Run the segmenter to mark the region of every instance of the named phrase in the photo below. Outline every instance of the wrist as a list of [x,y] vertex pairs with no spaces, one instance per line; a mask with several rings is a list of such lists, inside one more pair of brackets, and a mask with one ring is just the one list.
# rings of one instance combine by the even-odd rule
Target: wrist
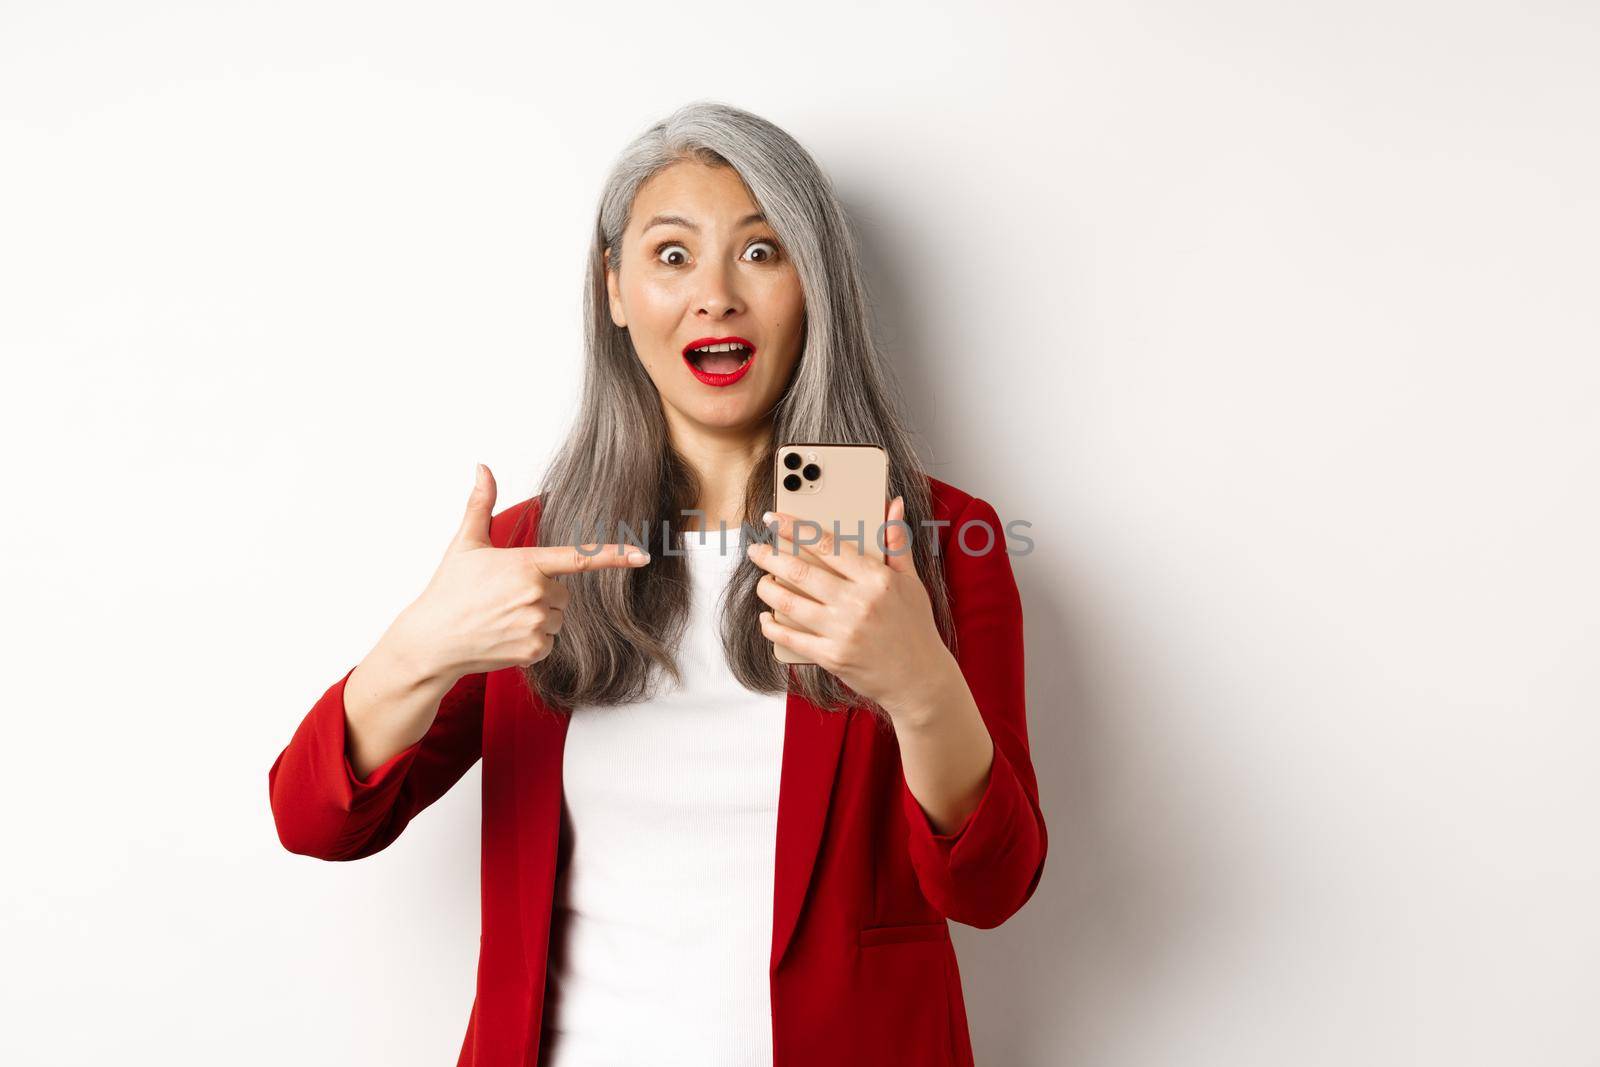
[[902,697],[886,708],[898,730],[921,730],[946,718],[961,701],[970,700],[970,694],[958,662],[946,646],[941,645],[934,655],[932,667],[917,671],[917,683],[905,689]]
[[399,616],[380,640],[371,654],[384,664],[386,676],[392,678],[397,686],[411,691],[430,690],[446,691],[466,672],[457,670],[440,655],[439,642],[426,640],[414,632],[409,608]]

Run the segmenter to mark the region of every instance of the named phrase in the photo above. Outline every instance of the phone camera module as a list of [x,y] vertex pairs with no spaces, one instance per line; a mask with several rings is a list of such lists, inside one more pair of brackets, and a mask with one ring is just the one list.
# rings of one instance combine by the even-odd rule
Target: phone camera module
[[802,460],[801,455],[797,452],[789,452],[784,455],[783,459],[783,463],[786,468],[790,470],[797,470],[802,464]]
[[786,490],[791,491],[796,491],[801,488],[802,482],[800,476],[790,472],[783,480],[783,485]]
[[815,463],[810,463],[805,466],[802,472],[805,479],[809,481],[815,481],[820,478],[821,473],[821,469],[819,465]]

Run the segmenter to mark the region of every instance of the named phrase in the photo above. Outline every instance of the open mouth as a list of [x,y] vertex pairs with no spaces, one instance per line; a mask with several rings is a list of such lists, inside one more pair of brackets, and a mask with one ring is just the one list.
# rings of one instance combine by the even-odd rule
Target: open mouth
[[740,380],[749,369],[755,354],[755,346],[741,336],[699,338],[684,347],[683,357],[691,373],[703,384],[720,387],[729,386]]
[[708,345],[690,349],[686,353],[686,357],[692,366],[708,374],[718,375],[734,373],[747,364],[753,354],[753,348],[743,343],[734,342]]

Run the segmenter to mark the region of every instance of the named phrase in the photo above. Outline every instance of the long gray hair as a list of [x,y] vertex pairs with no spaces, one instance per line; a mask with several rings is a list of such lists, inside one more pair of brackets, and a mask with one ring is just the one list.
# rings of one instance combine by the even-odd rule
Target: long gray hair
[[[698,478],[671,443],[659,395],[624,330],[610,319],[605,254],[618,266],[635,195],[649,178],[677,161],[733,167],[797,268],[806,306],[803,350],[786,390],[770,414],[770,434],[764,457],[753,465],[745,493],[743,524],[765,536],[759,515],[772,506],[776,447],[792,442],[871,443],[886,449],[891,495],[903,494],[917,572],[928,589],[938,629],[948,648],[954,641],[946,581],[925,522],[933,517],[931,495],[886,362],[874,341],[855,240],[829,181],[808,152],[781,128],[749,112],[717,102],[696,100],[643,131],[619,156],[602,190],[585,279],[586,359],[580,409],[570,433],[551,461],[539,498],[537,545],[554,546],[618,540],[617,531],[638,531],[653,560],[640,568],[603,569],[564,578],[572,596],[549,656],[523,669],[531,687],[558,714],[580,704],[626,704],[651,695],[651,663],[680,681],[674,650],[690,615],[687,559],[664,551],[682,552],[684,516],[699,500]],[[756,616],[768,606],[754,592],[763,570],[744,556],[730,579],[720,620],[720,639],[733,674],[745,689],[769,694],[794,690],[828,711],[864,704],[883,720],[884,711],[817,665],[789,665],[777,660]],[[740,538],[729,529],[729,551]]]

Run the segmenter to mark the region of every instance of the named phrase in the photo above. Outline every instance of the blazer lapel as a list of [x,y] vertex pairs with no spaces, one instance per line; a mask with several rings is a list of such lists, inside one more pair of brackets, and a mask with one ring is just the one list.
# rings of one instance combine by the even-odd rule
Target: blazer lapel
[[[543,971],[547,952],[561,822],[563,754],[568,722],[566,715],[552,715],[543,707],[525,699],[514,709],[511,778],[516,814],[513,846],[516,854],[517,891],[523,908],[523,928],[520,932],[534,997],[543,998],[543,983],[536,980]],[[536,999],[533,1008],[537,1012],[542,1001]]]
[[773,934],[770,970],[775,971],[792,939],[812,875],[827,818],[835,776],[843,744],[847,713],[827,712],[791,690],[787,702],[776,833]]

